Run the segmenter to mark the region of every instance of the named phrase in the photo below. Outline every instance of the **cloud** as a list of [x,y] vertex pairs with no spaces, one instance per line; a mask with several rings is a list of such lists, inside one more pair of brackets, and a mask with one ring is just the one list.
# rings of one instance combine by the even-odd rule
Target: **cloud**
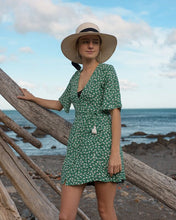
[[15,55],[11,54],[6,54],[5,56],[6,50],[5,48],[0,48],[0,63],[3,63],[9,61],[17,61],[17,57]]
[[5,48],[0,48],[0,53],[3,53],[7,50]]
[[120,16],[111,14],[105,14],[103,17],[103,18],[102,22],[99,22],[101,26],[102,28],[103,26],[103,31],[106,32],[114,34],[118,39],[121,45],[124,44],[130,45],[135,43],[137,45],[143,44],[144,40],[149,39],[153,36],[154,38],[154,33],[152,29],[147,23],[143,22],[136,23],[123,20]]
[[168,35],[165,42],[166,44],[173,45],[175,44],[176,46],[176,29],[173,29]]
[[33,51],[30,47],[23,47],[19,49],[21,52],[30,54],[34,52]]
[[6,61],[6,56],[4,55],[0,55],[0,63],[2,63]]
[[[66,2],[60,0],[56,1],[48,0],[5,0],[7,1],[0,0],[0,22],[8,22],[8,27],[12,26],[16,31],[22,34],[30,32],[35,32],[46,33],[57,38],[61,39],[70,33],[74,33],[77,26],[77,24],[88,21],[96,23],[100,28],[102,32],[113,34],[117,36],[121,51],[124,50],[125,58],[123,62],[127,60],[127,49],[137,53],[134,57],[129,57],[128,64],[135,60],[137,66],[150,66],[158,72],[160,66],[166,65],[168,70],[171,64],[168,59],[172,56],[174,49],[169,46],[174,45],[176,41],[176,29],[168,30],[170,29],[153,28],[141,19],[141,14],[132,12],[132,11],[117,7],[118,8],[109,8],[105,9],[93,7],[92,8],[77,2],[76,3]],[[33,51],[28,47],[24,47],[19,50],[26,53],[30,53]],[[140,12],[144,14],[148,12]]]
[[18,61],[18,57],[16,55],[12,54],[8,57],[8,60],[14,62]]
[[176,52],[170,60],[170,64],[169,62],[168,68],[174,70],[176,69]]
[[176,53],[174,53],[170,60],[165,64],[162,66],[162,73],[160,73],[160,76],[163,76],[169,78],[176,78]]
[[171,72],[173,73],[161,73],[160,76],[163,76],[171,79],[176,78],[176,72]]
[[[14,26],[15,30],[21,33],[34,32],[48,33],[54,36],[64,36],[71,29],[74,24],[78,23],[79,18],[79,10],[75,11],[75,4],[69,3],[63,3],[60,0],[56,5],[50,0],[22,0],[24,1],[18,0],[7,0],[5,3],[0,0],[0,4],[1,12],[0,17],[12,17],[13,19],[12,25]],[[67,15],[72,15],[72,19]]]
[[[117,35],[121,42],[122,43],[128,42],[128,43],[138,42],[142,42],[143,37],[145,39],[152,36],[154,33],[150,26],[146,23],[142,21],[134,22],[125,21],[117,12],[122,11],[122,14],[124,14],[124,8],[109,9],[107,12],[101,9],[88,7],[83,5],[79,3],[72,3],[59,1],[55,4],[50,0],[8,0],[4,2],[0,0],[1,16],[6,17],[11,17],[13,22],[11,24],[14,26],[15,30],[21,33],[36,32],[47,33],[58,38],[62,38],[68,34],[73,33],[77,25],[82,22],[89,21],[97,23],[101,27],[102,31],[108,32]],[[125,13],[131,16],[131,12],[126,9]]]
[[6,57],[4,54],[6,50],[5,48],[0,48],[0,63],[1,63],[5,62],[7,58]]
[[22,87],[29,89],[33,89],[36,88],[36,85],[32,83],[25,81],[19,81],[18,84],[21,88]]
[[119,80],[120,82],[120,88],[123,90],[132,90],[137,88],[138,87],[137,84],[134,83],[127,80]]

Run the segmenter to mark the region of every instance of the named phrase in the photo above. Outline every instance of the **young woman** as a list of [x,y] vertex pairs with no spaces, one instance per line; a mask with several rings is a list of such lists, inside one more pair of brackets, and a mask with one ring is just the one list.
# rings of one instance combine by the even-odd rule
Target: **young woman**
[[82,69],[75,72],[62,96],[57,100],[49,100],[38,98],[34,96],[26,90],[22,89],[24,96],[19,96],[18,98],[32,101],[44,107],[51,109],[69,111],[72,102],[75,109],[75,119],[71,129],[68,142],[67,153],[63,166],[61,174],[62,190],[61,203],[59,220],[74,220],[76,216],[77,210],[82,193],[86,185],[94,184],[96,193],[99,213],[102,220],[117,220],[116,213],[114,207],[114,199],[116,192],[117,183],[123,182],[125,178],[122,150],[120,146],[121,128],[121,120],[120,116],[121,102],[118,79],[115,71],[112,65],[103,64],[113,53],[116,47],[117,42],[116,37],[108,34],[100,33],[98,26],[92,23],[84,23],[77,28],[75,34],[70,35],[63,40],[61,46],[62,52],[67,58],[75,63],[82,64]]

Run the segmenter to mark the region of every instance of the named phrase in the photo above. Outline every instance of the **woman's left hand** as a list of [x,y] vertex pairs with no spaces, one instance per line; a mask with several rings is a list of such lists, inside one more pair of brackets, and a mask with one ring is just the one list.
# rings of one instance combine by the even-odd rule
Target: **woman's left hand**
[[109,173],[111,177],[115,174],[120,172],[122,169],[121,160],[120,153],[116,153],[118,154],[111,154],[109,159],[108,168],[108,173]]

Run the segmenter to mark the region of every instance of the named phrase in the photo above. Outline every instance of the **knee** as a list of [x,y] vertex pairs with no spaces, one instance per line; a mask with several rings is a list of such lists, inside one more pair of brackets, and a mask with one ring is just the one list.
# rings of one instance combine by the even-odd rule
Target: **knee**
[[98,207],[99,214],[102,220],[107,220],[111,219],[115,220],[113,219],[117,220],[116,211],[115,213],[114,205],[112,204],[106,204],[102,203],[101,205],[99,202]]
[[104,219],[108,219],[108,210],[103,206],[99,205],[98,208],[99,214],[101,218],[101,219],[106,220]]

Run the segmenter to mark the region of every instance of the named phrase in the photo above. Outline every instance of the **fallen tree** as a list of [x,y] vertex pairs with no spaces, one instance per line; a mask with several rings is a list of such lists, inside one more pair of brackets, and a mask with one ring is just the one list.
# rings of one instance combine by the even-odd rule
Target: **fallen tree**
[[38,105],[32,102],[28,101],[24,101],[17,98],[18,95],[22,95],[22,93],[18,85],[4,72],[0,68],[0,93],[12,106],[26,118],[39,128],[44,131],[44,132],[49,134],[62,143],[66,145],[67,145],[68,135],[69,135],[68,131],[71,127],[71,123],[70,123],[59,116],[53,112],[41,107]]
[[[5,134],[1,128],[0,129],[0,137],[14,149],[25,161],[30,167],[34,169],[45,182],[49,185],[50,185],[53,190],[60,195],[61,195],[61,190],[59,186],[56,186],[56,185],[44,171],[42,171],[38,165],[34,163],[34,161],[22,151],[20,147],[10,138]],[[85,214],[79,207],[77,212],[80,217],[85,220],[89,220],[89,219]],[[13,178],[13,182],[15,181],[16,183],[16,175],[14,175]],[[21,195],[21,191],[19,191],[20,196]],[[37,212],[39,211],[38,209]],[[1,165],[1,161],[0,163]]]
[[[4,72],[0,69],[0,94],[26,118],[33,123],[38,127],[55,138],[66,146],[71,126],[71,124],[56,114],[36,104],[29,101],[19,100],[17,98],[18,95],[21,95],[21,91],[16,83]],[[129,155],[124,152],[124,158],[125,168],[127,180],[136,185],[140,188],[145,191],[171,208],[176,210],[176,182],[171,178],[153,169],[140,161]]]
[[0,121],[2,121],[5,125],[16,133],[21,137],[23,137],[23,138],[34,146],[38,148],[41,148],[42,145],[40,141],[33,136],[23,128],[21,127],[17,124],[11,119],[7,116],[0,110]]
[[20,162],[11,149],[7,143],[0,137],[0,166],[1,166],[3,170],[9,178],[13,185],[19,193],[25,203],[36,217],[41,220],[46,220],[50,219],[53,220],[58,219],[59,213],[58,209],[53,205],[41,191],[39,188],[32,179],[25,168]]

